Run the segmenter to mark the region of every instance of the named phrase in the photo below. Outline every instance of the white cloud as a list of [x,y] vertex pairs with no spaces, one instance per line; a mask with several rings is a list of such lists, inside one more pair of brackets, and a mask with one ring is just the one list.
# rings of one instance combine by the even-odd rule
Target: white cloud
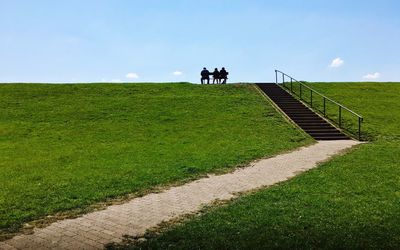
[[364,76],[363,77],[364,79],[371,80],[375,80],[377,79],[382,75],[378,72],[374,73],[372,73],[371,75],[371,73]]
[[179,71],[174,71],[172,74],[175,76],[179,76],[183,75],[183,72]]
[[341,67],[344,63],[344,61],[339,57],[337,58],[336,58],[333,60],[332,61],[330,65],[331,68],[336,68]]
[[139,77],[140,76],[136,73],[129,72],[131,73],[126,74],[126,78],[131,79],[138,79]]
[[112,79],[111,82],[116,83],[120,83],[123,82],[119,79]]

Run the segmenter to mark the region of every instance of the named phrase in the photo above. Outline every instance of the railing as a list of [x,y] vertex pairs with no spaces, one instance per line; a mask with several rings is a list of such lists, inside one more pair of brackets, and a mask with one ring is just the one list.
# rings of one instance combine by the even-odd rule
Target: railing
[[[357,119],[358,123],[358,139],[361,140],[361,125],[363,121],[363,117],[360,115],[341,104],[329,98],[315,90],[310,87],[279,70],[275,70],[276,84],[280,84],[284,87],[291,93],[298,96],[300,100],[301,100],[307,104],[313,109],[317,111],[330,121],[338,125],[340,129],[343,129],[353,134],[355,133],[350,129],[346,129],[347,125],[352,125],[352,122],[343,119],[343,113],[345,112],[349,113],[352,117]],[[328,111],[333,111],[331,110],[335,110],[339,113],[330,116]],[[279,82],[278,77],[279,73],[282,78],[282,83]],[[322,103],[317,104],[318,97]],[[329,104],[333,104],[333,106],[328,106]],[[288,80],[287,82],[284,80]]]

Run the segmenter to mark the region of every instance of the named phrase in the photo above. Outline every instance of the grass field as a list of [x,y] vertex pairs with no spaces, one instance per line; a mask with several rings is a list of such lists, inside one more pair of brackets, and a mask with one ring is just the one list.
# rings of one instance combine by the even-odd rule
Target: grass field
[[19,229],[23,223],[73,209],[83,212],[92,204],[131,193],[139,195],[157,187],[197,178],[207,172],[225,171],[260,157],[269,156],[310,143],[312,139],[290,125],[249,85],[203,86],[182,83],[178,84],[94,84],[72,85],[12,84],[0,84],[0,232],[4,234]]
[[209,209],[208,213],[167,229],[163,234],[157,235],[149,233],[147,241],[138,246],[132,244],[129,248],[158,249],[255,249],[277,248],[294,249],[299,248],[314,249],[318,248],[339,249],[400,249],[400,83],[319,83],[312,86],[364,115],[365,119],[364,129],[373,141],[360,146],[347,155],[337,157],[315,169],[284,183],[240,198],[226,205]]

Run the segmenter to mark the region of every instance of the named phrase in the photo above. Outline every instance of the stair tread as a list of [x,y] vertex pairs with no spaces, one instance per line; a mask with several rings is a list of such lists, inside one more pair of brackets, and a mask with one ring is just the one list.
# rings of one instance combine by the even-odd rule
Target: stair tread
[[315,139],[318,140],[336,140],[351,139],[339,130],[322,118],[312,110],[295,98],[281,87],[274,83],[269,84],[265,84],[259,83],[258,86],[289,118],[307,133]]

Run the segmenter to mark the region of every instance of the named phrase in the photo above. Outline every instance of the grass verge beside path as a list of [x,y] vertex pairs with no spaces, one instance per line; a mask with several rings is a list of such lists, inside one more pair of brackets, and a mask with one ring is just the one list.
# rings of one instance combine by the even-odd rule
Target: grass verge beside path
[[17,230],[23,223],[59,212],[74,209],[83,210],[92,204],[129,193],[143,193],[155,187],[196,178],[208,172],[223,171],[261,157],[274,155],[312,142],[312,139],[301,133],[283,119],[251,85],[202,86],[189,84],[96,84],[74,85],[12,84],[0,84],[0,234]]
[[365,118],[364,128],[373,141],[359,146],[348,154],[337,157],[315,169],[301,175],[289,181],[238,199],[222,207],[214,207],[207,213],[177,226],[173,226],[160,235],[148,234],[148,241],[138,245],[122,246],[122,248],[163,249],[258,249],[275,248],[294,249],[298,248],[313,249],[317,248],[338,249],[400,249],[400,243],[400,115],[400,84],[368,83],[321,83],[311,85],[328,96],[361,113]]

